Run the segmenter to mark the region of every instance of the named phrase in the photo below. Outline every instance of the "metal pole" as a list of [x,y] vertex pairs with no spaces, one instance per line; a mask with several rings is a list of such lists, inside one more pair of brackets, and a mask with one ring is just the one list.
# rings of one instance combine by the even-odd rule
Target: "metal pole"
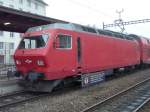
[[103,23],[103,31],[105,29],[105,25],[103,21],[102,25]]

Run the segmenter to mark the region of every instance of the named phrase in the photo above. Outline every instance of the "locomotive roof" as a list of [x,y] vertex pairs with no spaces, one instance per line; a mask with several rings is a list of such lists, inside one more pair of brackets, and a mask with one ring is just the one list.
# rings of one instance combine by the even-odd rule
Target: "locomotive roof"
[[146,37],[141,36],[133,34],[128,35],[131,36],[136,39],[139,40],[144,39],[148,41],[148,43],[150,43],[150,39]]
[[94,33],[100,35],[107,35],[113,37],[125,39],[132,40],[136,38],[134,36],[121,33],[108,30],[104,30],[90,27],[89,26],[85,26],[77,24],[69,23],[55,23],[53,24],[44,25],[40,26],[32,27],[27,30],[27,32],[40,31],[48,29],[59,29],[57,28],[62,29],[72,30],[74,31],[83,32]]

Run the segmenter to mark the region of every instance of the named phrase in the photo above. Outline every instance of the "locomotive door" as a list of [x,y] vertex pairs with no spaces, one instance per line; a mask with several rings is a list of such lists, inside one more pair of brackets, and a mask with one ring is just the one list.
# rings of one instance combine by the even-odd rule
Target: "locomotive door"
[[80,73],[81,69],[81,62],[82,54],[81,41],[80,37],[78,37],[77,40],[77,69]]

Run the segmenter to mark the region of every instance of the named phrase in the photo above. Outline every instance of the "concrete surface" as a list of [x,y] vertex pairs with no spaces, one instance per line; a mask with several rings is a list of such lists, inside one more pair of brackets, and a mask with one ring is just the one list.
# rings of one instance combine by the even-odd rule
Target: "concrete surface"
[[0,95],[6,94],[17,91],[20,91],[21,89],[18,85],[17,83],[19,79],[11,79],[9,80],[1,80],[0,83]]

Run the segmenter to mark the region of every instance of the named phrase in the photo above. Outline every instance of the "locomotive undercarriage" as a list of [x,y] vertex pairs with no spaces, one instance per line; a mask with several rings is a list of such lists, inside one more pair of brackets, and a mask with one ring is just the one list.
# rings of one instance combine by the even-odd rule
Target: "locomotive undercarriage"
[[[20,79],[18,83],[20,87],[21,86],[24,90],[28,91],[43,92],[50,92],[62,82],[62,81],[61,79],[57,80],[39,80],[43,78],[44,78],[44,74],[40,73],[33,72],[29,72],[25,77],[22,77],[22,79]],[[21,73],[22,72],[16,72],[16,75],[17,77],[22,76]]]
[[[93,85],[93,84],[101,82],[105,80],[106,71],[102,71],[104,72],[97,72],[93,73],[81,74],[77,76],[74,76],[63,79],[53,80],[38,80],[43,77],[44,77],[44,74],[34,72],[30,72],[26,75],[24,76],[26,77],[22,77],[18,83],[23,89],[27,91],[44,92],[49,92],[53,91],[53,90],[61,87],[62,86],[67,86],[72,83],[76,82],[82,86],[83,87],[90,86],[88,85]],[[20,72],[16,72],[16,76],[23,76],[18,74],[22,73]],[[108,70],[107,73],[108,75]]]
[[29,81],[27,80],[23,79],[19,81],[19,85],[22,87],[23,87],[24,90],[28,91],[43,92],[51,92],[55,87],[61,83],[61,80],[57,80],[47,81],[44,80],[40,81],[35,81],[31,82],[33,81]]
[[[53,91],[53,90],[58,88],[58,89],[75,82],[78,82],[75,84],[80,84],[81,87],[85,87],[96,84],[96,83],[100,83],[104,81],[105,81],[105,77],[108,76],[113,75],[113,73],[123,72],[127,72],[134,71],[132,70],[138,67],[132,66],[128,66],[128,67],[113,69],[105,70],[100,72],[86,73],[81,73],[76,76],[68,77],[63,79],[53,80],[43,80],[44,76],[45,75],[41,73],[37,73],[32,71],[30,72],[24,77],[19,81],[19,85],[25,90],[29,91],[42,92],[49,92]],[[16,72],[16,76],[22,76],[21,73],[22,72]]]

